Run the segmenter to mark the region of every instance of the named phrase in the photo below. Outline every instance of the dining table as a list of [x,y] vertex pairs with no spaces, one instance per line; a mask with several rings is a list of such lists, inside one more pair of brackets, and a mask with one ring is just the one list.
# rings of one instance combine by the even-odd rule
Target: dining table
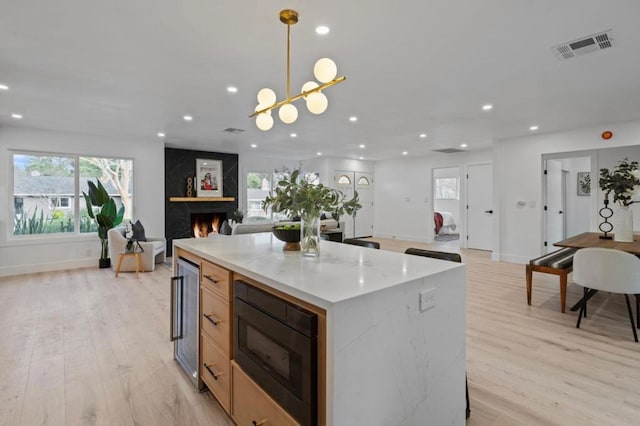
[[[584,248],[595,247],[620,250],[639,256],[640,256],[640,234],[634,234],[633,242],[620,242],[616,241],[612,238],[601,238],[604,234],[596,232],[586,232],[575,236],[553,243],[554,246],[575,248],[579,249]],[[582,298],[576,304],[571,307],[571,311],[577,311],[580,307],[582,303]],[[588,301],[597,291],[597,290],[589,290],[587,297]],[[607,235],[611,237],[612,233]]]

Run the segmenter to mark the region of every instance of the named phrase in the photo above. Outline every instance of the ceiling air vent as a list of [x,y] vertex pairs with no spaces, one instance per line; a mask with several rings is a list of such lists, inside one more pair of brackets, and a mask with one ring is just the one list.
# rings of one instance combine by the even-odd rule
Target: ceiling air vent
[[230,128],[232,127],[222,130],[225,132],[227,132],[233,134],[239,134],[244,132],[246,130],[235,128]]
[[551,48],[557,57],[562,60],[573,58],[573,57],[590,53],[595,52],[612,47],[614,40],[612,30],[608,30],[558,45]]
[[439,149],[433,150],[434,152],[447,153],[447,154],[460,152],[464,152],[464,150],[453,148],[447,148],[443,149]]

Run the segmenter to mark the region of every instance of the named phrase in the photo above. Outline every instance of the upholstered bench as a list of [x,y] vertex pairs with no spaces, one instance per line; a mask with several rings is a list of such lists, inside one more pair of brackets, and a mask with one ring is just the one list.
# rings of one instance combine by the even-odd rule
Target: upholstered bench
[[561,311],[563,314],[565,312],[566,300],[567,278],[568,274],[572,272],[573,264],[573,257],[577,249],[571,248],[565,248],[552,252],[531,260],[526,266],[526,279],[527,301],[528,305],[531,305],[532,289],[532,278],[533,272],[548,273],[560,276],[560,289]]

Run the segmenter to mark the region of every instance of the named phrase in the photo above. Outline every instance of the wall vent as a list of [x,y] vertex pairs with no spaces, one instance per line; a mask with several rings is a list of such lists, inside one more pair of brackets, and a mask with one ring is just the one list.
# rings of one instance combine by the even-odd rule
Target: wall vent
[[230,128],[232,127],[222,130],[225,132],[231,133],[234,134],[239,134],[244,132],[246,130],[235,128]]
[[452,148],[447,148],[443,149],[439,149],[433,150],[435,152],[446,153],[448,154],[453,153],[464,152],[464,150]]
[[612,30],[609,30],[597,33],[558,45],[551,48],[555,55],[561,60],[569,59],[573,57],[595,52],[612,47],[614,39]]

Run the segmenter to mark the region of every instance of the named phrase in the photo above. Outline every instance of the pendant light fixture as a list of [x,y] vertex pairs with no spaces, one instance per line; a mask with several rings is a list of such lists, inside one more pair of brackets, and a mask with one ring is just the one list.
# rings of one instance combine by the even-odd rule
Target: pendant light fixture
[[337,67],[334,61],[328,58],[323,58],[317,61],[314,67],[314,76],[320,83],[313,81],[306,82],[302,87],[301,93],[294,96],[290,96],[290,33],[291,25],[295,25],[298,21],[298,15],[296,11],[287,9],[280,12],[280,21],[287,25],[287,66],[286,89],[286,99],[278,101],[275,93],[272,89],[264,88],[259,91],[257,96],[258,104],[254,113],[249,117],[256,117],[256,126],[265,132],[271,129],[274,121],[271,114],[273,110],[278,108],[278,115],[281,121],[287,124],[295,122],[298,116],[298,111],[293,102],[301,98],[305,99],[308,110],[314,114],[321,114],[328,108],[328,99],[321,91],[345,80],[345,76],[337,77]]

